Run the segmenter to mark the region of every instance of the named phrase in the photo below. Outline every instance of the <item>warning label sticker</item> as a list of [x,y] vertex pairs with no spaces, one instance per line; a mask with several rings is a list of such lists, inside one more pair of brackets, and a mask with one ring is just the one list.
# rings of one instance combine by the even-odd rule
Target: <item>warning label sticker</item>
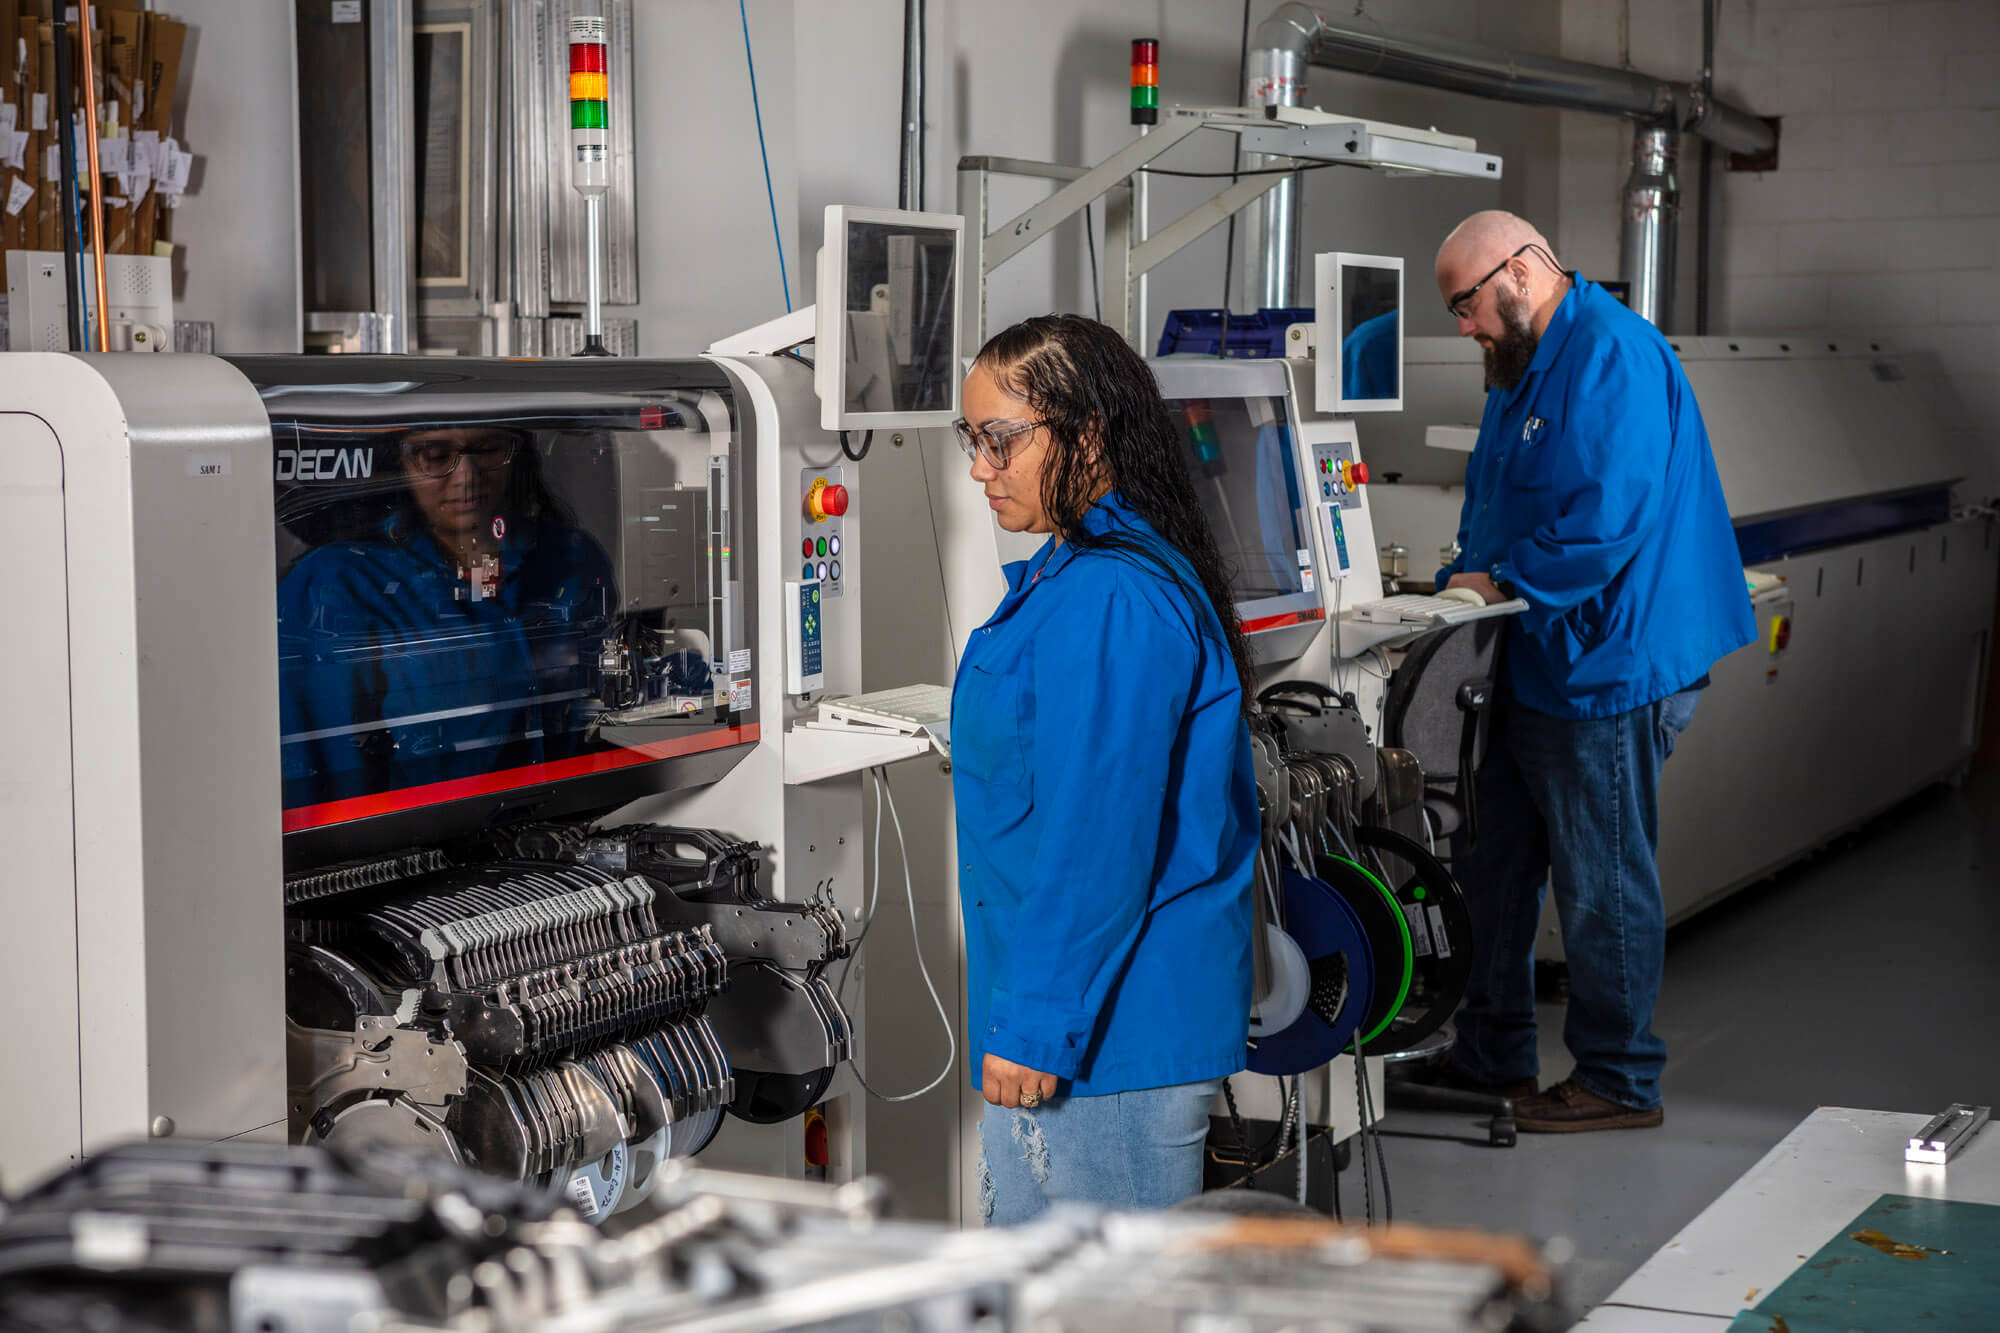
[[1431,935],[1434,942],[1434,950],[1438,958],[1447,960],[1451,955],[1451,947],[1445,928],[1442,912],[1437,905],[1433,904],[1428,908],[1431,924]]
[[1411,936],[1413,952],[1419,957],[1430,957],[1434,951],[1423,905],[1419,903],[1407,903],[1402,906],[1408,922]]

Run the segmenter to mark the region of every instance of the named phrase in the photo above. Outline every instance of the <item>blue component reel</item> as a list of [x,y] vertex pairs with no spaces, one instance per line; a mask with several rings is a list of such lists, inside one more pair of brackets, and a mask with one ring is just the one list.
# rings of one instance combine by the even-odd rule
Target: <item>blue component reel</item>
[[1280,1076],[1300,1074],[1328,1063],[1348,1048],[1365,1016],[1375,985],[1374,961],[1360,920],[1342,896],[1323,881],[1288,869],[1283,876],[1285,929],[1305,955],[1312,987],[1304,1011],[1285,1029],[1255,1041],[1245,1066],[1253,1073]]

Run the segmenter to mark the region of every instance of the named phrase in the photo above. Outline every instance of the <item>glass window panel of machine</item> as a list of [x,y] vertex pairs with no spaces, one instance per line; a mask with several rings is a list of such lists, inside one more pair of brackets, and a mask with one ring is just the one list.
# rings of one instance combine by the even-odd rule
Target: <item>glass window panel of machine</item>
[[416,415],[395,391],[342,397],[342,385],[291,388],[273,403],[278,524],[281,739],[287,831],[390,811],[414,801],[483,794],[646,762],[673,746],[674,733],[728,726],[727,699],[715,683],[740,616],[728,595],[731,408],[721,393],[678,390],[623,396],[525,392],[492,385]]

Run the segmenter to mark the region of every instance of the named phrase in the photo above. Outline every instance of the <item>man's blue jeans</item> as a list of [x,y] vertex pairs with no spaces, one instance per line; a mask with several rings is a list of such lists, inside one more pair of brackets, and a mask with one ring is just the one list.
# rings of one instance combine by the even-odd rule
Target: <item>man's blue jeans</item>
[[1031,1220],[1056,1202],[1077,1202],[1124,1210],[1163,1209],[1201,1192],[1203,1149],[1209,1126],[1209,1108],[1221,1086],[1220,1079],[1093,1097],[1060,1096],[1030,1111],[987,1105],[981,1126],[980,1201],[982,1219],[990,1226],[1007,1226]]
[[1479,841],[1458,853],[1455,869],[1466,893],[1474,927],[1472,979],[1457,1024],[1454,1061],[1467,1076],[1496,1084],[1538,1075],[1532,960],[1544,886],[1553,887],[1571,982],[1563,1038],[1576,1063],[1572,1079],[1589,1092],[1632,1108],[1658,1107],[1666,1045],[1650,1028],[1663,973],[1665,916],[1657,862],[1659,781],[1663,765],[1693,716],[1700,691],[1688,690],[1622,714],[1598,719],[1562,719],[1534,712],[1502,694],[1485,760],[1476,777]]

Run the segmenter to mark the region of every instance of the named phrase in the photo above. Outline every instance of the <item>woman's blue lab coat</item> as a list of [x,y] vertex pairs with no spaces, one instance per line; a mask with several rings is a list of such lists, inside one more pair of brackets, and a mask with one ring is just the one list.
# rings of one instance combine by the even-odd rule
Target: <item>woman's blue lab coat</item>
[[1008,591],[990,620],[973,635],[958,670],[953,703],[953,772],[968,969],[968,1052],[975,1087],[986,1052],[1067,1081],[1069,1095],[1101,1095],[1224,1077],[1243,1068],[1251,992],[1251,881],[1259,828],[1254,775],[1236,671],[1221,628],[1190,566],[1114,491],[1088,513],[1084,527],[1094,532],[1120,525],[1173,565],[1194,601],[1146,557],[1047,542],[1032,559],[1006,566]]
[[570,718],[589,691],[598,644],[613,622],[618,603],[609,562],[594,540],[578,529],[519,520],[500,546],[502,573],[498,596],[472,601],[471,587],[435,540],[408,514],[389,518],[380,541],[334,543],[310,551],[279,585],[282,757],[286,808],[487,773],[567,755],[576,748]]
[[1699,682],[1715,661],[1755,639],[1736,540],[1700,411],[1675,353],[1656,329],[1599,287],[1573,273],[1573,287],[1550,319],[1526,375],[1513,389],[1489,391],[1474,453],[1468,464],[1457,562],[1438,571],[1439,587],[1457,571],[1487,572],[1530,604],[1509,625],[1503,673],[1515,699],[1539,713],[1570,718],[1606,717],[1649,704]]

